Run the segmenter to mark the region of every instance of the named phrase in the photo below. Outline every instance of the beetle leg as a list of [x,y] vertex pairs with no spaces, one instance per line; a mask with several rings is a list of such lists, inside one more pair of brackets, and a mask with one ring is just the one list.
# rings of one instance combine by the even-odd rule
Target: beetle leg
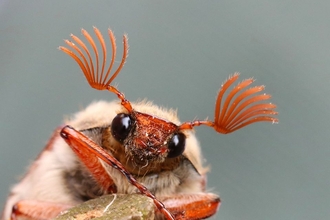
[[87,149],[83,147],[77,146],[72,142],[69,143],[65,138],[64,139],[79,159],[81,163],[85,165],[89,172],[93,177],[94,179],[103,190],[103,191],[111,194],[117,192],[117,189],[115,184],[113,180],[109,174],[106,171],[96,154],[92,153]]
[[13,206],[11,217],[11,220],[16,220],[21,218],[28,219],[33,219],[37,220],[42,219],[42,220],[47,219],[53,219],[63,211],[64,211],[72,207],[72,205],[68,205],[56,203],[39,201],[33,200],[22,200],[18,202]]
[[187,220],[203,219],[211,216],[215,214],[221,203],[220,199],[217,195],[210,193],[197,193],[195,194],[179,194],[168,197],[160,198],[163,202],[167,209],[174,215],[176,220],[184,219]]

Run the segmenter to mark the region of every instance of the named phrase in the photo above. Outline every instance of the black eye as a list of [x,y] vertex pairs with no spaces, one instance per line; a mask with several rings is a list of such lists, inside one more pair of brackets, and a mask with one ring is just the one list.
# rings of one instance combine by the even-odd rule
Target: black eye
[[184,152],[185,146],[185,140],[186,138],[184,134],[182,133],[176,133],[178,134],[174,134],[174,135],[170,141],[168,146],[169,150],[168,155],[167,157],[171,158],[176,157],[180,155]]
[[113,136],[117,141],[122,142],[128,135],[132,127],[132,123],[133,121],[130,116],[130,115],[123,113],[119,113],[113,120],[111,126],[111,132]]

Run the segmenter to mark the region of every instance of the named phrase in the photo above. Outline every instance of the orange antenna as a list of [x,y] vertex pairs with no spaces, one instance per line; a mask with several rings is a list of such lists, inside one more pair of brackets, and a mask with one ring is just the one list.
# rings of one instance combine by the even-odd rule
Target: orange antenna
[[[72,34],[71,35],[72,40],[76,42],[76,44],[73,42],[68,40],[64,40],[66,44],[72,48],[73,50],[67,48],[62,46],[59,47],[60,50],[67,54],[75,60],[81,69],[91,87],[98,90],[107,90],[116,94],[121,101],[121,103],[130,113],[133,109],[129,101],[125,99],[124,94],[119,91],[114,87],[110,85],[111,83],[118,74],[123,67],[126,61],[128,54],[128,40],[126,35],[123,35],[123,54],[122,59],[117,69],[113,74],[110,74],[112,68],[115,61],[116,53],[116,40],[114,35],[112,31],[108,28],[108,33],[111,45],[112,50],[112,54],[111,59],[109,66],[105,72],[105,68],[107,55],[106,45],[103,37],[100,31],[95,27],[93,27],[95,35],[100,43],[102,50],[102,60],[99,59],[99,53],[96,45],[93,39],[90,35],[86,30],[82,29],[82,34],[86,39],[91,46],[93,50],[95,57],[95,61],[93,64],[93,59],[90,52],[84,42],[76,36]],[[94,68],[96,63],[96,69]]]
[[225,134],[233,132],[250,124],[263,121],[277,123],[278,119],[272,116],[278,114],[275,110],[276,105],[269,103],[259,103],[272,97],[268,94],[256,94],[264,90],[265,86],[259,86],[247,88],[244,92],[243,89],[247,87],[255,81],[252,79],[247,79],[242,81],[231,90],[222,104],[222,100],[225,93],[229,88],[239,77],[239,73],[236,73],[223,83],[218,94],[215,106],[215,113],[214,122],[210,121],[202,121],[198,120],[190,122],[186,122],[179,126],[179,129],[191,129],[195,126],[206,125],[214,128],[217,132]]

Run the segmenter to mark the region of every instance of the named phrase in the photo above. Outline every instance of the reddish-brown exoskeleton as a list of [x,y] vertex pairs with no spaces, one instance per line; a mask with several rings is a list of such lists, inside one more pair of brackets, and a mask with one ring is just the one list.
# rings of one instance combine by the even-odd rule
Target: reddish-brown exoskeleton
[[240,75],[236,73],[232,76],[222,85],[216,100],[214,121],[204,120],[198,120],[181,123],[178,119],[175,111],[163,109],[145,101],[133,103],[127,100],[123,94],[110,84],[122,69],[126,60],[128,48],[127,37],[123,37],[124,50],[121,62],[114,73],[110,74],[115,61],[116,51],[115,38],[110,28],[108,32],[112,49],[111,61],[109,67],[105,68],[107,51],[104,40],[98,29],[93,29],[102,48],[101,60],[95,43],[91,36],[83,29],[82,33],[92,48],[95,58],[84,43],[78,37],[70,35],[74,42],[64,40],[70,48],[58,47],[77,62],[91,87],[100,90],[107,90],[117,95],[121,102],[95,102],[66,122],[67,125],[56,130],[46,147],[30,168],[28,172],[20,182],[14,186],[6,204],[2,219],[16,219],[20,218],[41,219],[50,219],[56,216],[62,211],[90,199],[106,194],[118,193],[127,194],[139,192],[153,199],[159,218],[174,219],[202,219],[213,215],[217,210],[220,204],[220,197],[214,194],[205,192],[206,173],[207,169],[203,167],[199,145],[194,134],[191,130],[196,126],[204,125],[214,128],[217,132],[225,134],[230,133],[252,123],[264,121],[277,122],[274,104],[261,102],[270,98],[269,94],[259,94],[265,86],[248,87],[254,79],[243,80],[227,94],[227,98],[223,100],[224,94]]

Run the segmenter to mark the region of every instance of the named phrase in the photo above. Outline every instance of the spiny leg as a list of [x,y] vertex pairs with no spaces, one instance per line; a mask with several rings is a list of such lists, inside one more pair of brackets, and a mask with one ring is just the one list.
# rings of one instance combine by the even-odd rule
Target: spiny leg
[[214,215],[217,211],[220,205],[220,199],[217,195],[210,193],[196,193],[194,194],[179,194],[164,198],[160,198],[169,211],[174,215],[175,219],[183,219],[188,220],[199,219],[203,219]]
[[19,216],[19,218],[27,218],[37,220],[53,219],[63,211],[64,211],[72,207],[72,205],[61,204],[57,203],[48,202],[32,200],[23,200],[18,202],[17,202],[12,209],[11,220],[17,220]]

